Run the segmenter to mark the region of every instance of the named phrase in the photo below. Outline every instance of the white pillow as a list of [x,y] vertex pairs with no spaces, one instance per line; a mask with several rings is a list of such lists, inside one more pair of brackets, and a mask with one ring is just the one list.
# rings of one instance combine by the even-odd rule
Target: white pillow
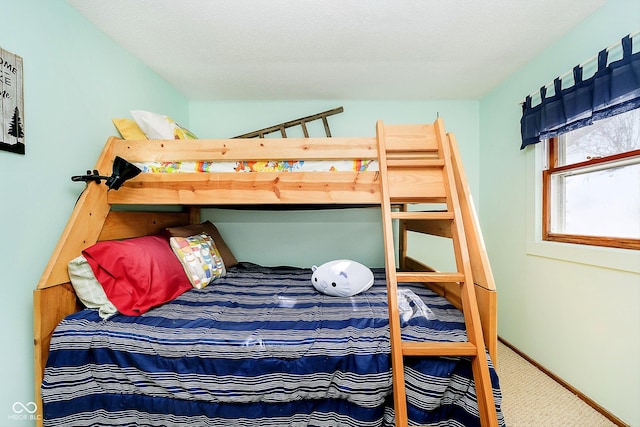
[[139,110],[135,110],[130,112],[133,118],[142,131],[144,132],[148,139],[174,139],[173,129],[167,116],[163,116],[155,113]]
[[187,129],[180,126],[167,116],[151,112],[140,110],[132,110],[130,113],[138,126],[144,133],[148,139],[197,139],[197,137]]
[[107,297],[102,286],[95,276],[85,257],[81,255],[68,263],[68,270],[72,285],[80,301],[88,308],[93,309],[97,309],[101,318],[106,319],[118,313],[117,309]]

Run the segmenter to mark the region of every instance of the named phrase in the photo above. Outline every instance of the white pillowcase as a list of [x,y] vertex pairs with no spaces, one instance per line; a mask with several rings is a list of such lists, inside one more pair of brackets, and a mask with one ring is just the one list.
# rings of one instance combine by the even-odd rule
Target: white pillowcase
[[142,110],[133,110],[129,112],[138,126],[144,133],[148,139],[197,139],[197,137],[187,129],[180,126],[176,123],[168,116]]
[[96,278],[92,269],[85,257],[81,255],[68,263],[68,270],[72,285],[80,301],[88,308],[93,309],[97,309],[101,318],[106,319],[118,313],[117,309],[107,297],[101,284]]
[[130,111],[133,118],[142,131],[144,132],[148,139],[174,139],[174,134],[172,125],[167,116],[160,115],[155,113],[139,110]]

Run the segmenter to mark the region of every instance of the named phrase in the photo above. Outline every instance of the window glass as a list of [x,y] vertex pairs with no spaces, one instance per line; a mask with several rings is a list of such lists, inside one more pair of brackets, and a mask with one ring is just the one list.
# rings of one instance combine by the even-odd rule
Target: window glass
[[639,249],[640,245],[640,108],[603,120],[597,121],[592,125],[569,132],[551,140],[545,145],[547,152],[547,169],[543,172],[544,187],[543,196],[544,218],[543,231],[545,240]]
[[552,179],[552,188],[554,193],[552,197],[552,212],[551,233],[558,233],[610,237],[633,238],[640,239],[640,164],[630,164],[630,165],[591,171],[587,170],[579,173],[565,173],[555,174]]
[[561,143],[559,147],[558,166],[567,165],[618,154],[634,150],[640,149],[640,108],[596,122],[592,125],[577,129],[561,136],[560,139]]

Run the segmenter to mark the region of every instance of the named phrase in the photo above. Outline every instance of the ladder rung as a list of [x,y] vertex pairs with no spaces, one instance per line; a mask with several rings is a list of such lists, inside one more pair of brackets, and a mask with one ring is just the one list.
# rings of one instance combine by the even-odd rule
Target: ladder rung
[[418,158],[408,158],[400,157],[396,158],[392,157],[387,157],[387,168],[434,168],[432,167],[442,168],[444,165],[444,161],[440,159],[424,158],[416,157]]
[[414,148],[409,147],[402,149],[393,149],[385,151],[385,157],[387,160],[392,159],[396,160],[405,159],[415,159],[432,160],[444,163],[444,159],[439,158],[437,151],[425,150]]
[[475,345],[469,342],[402,342],[402,354],[406,356],[477,356],[477,349]]
[[443,211],[404,211],[398,211],[396,212],[391,212],[391,218],[395,219],[416,220],[453,220],[455,215],[451,212]]
[[400,204],[415,204],[422,203],[426,204],[431,203],[446,203],[447,201],[446,196],[421,196],[401,195],[388,197],[391,203]]
[[397,272],[396,274],[397,282],[424,282],[447,283],[451,283],[464,282],[464,274],[459,272],[420,272],[416,271],[414,272]]

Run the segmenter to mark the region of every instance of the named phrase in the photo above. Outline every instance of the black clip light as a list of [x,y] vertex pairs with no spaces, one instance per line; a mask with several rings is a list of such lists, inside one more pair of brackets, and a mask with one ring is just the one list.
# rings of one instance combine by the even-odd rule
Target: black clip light
[[105,184],[110,189],[118,190],[125,181],[138,175],[141,171],[139,168],[126,160],[116,155],[113,165],[113,171],[111,177],[101,176],[97,170],[92,171],[88,170],[86,175],[78,176],[71,176],[72,181],[77,182],[81,181],[86,182],[95,182],[99,184],[103,179],[106,180]]

